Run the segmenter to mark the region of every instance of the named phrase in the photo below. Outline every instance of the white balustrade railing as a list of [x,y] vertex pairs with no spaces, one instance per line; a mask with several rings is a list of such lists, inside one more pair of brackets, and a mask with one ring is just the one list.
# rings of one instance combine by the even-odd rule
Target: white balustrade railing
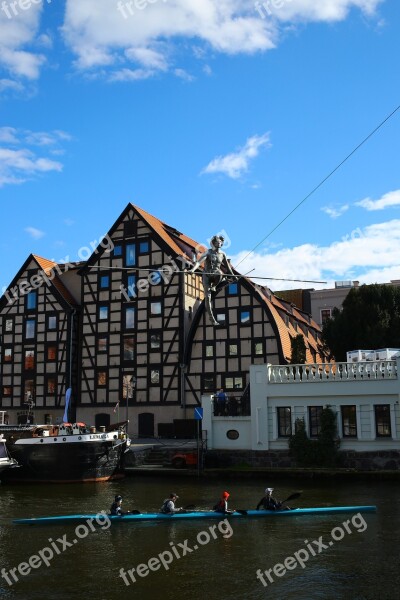
[[316,363],[306,364],[284,365],[268,365],[268,383],[302,383],[329,381],[375,380],[386,379],[397,379],[397,362],[394,360],[386,361],[370,361],[350,363],[345,362],[320,364]]

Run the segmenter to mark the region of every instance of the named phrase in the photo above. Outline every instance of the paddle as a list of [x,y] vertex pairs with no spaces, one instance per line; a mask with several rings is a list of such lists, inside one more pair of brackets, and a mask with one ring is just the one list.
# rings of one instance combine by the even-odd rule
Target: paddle
[[[302,492],[297,492],[290,495],[290,496],[280,503],[282,505],[287,502],[298,498],[300,497]],[[248,510],[240,509],[236,509],[236,513],[237,512],[243,515],[247,515],[248,514]]]

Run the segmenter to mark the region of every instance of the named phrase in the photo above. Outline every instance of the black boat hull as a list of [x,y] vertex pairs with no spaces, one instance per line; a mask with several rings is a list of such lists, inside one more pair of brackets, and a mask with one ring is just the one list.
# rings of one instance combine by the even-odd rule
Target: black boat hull
[[2,475],[2,480],[6,482],[37,482],[56,483],[105,481],[123,477],[123,456],[126,449],[126,443],[114,445],[108,441],[99,441],[67,443],[41,444],[14,444],[7,446],[12,457],[19,462],[20,467],[6,470]]

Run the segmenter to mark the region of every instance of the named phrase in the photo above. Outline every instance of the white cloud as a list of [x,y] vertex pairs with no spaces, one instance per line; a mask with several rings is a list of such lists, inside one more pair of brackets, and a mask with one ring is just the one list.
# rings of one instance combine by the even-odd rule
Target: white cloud
[[374,200],[367,198],[355,203],[355,205],[364,208],[368,211],[375,211],[382,210],[389,207],[395,207],[400,206],[400,190],[396,190],[387,193],[383,195],[380,199]]
[[[51,154],[57,151],[61,151],[59,145],[61,141],[65,141],[72,138],[67,133],[62,131],[42,132],[34,132],[27,130],[18,130],[12,127],[2,127],[0,130],[0,187],[12,184],[20,184],[37,175],[52,171],[61,172],[63,167],[62,163],[54,160],[43,154],[46,149]],[[35,147],[41,148],[41,154],[39,156]]]
[[179,68],[174,69],[174,73],[176,76],[177,77],[184,80],[184,81],[191,82],[195,79],[193,76],[188,73],[183,69]]
[[37,240],[42,238],[45,234],[45,232],[33,227],[26,227],[25,230],[32,238]]
[[[254,274],[267,277],[322,281],[327,280],[331,285],[336,280],[359,280],[363,283],[383,283],[395,279],[400,279],[400,266],[398,258],[400,254],[400,220],[396,219],[354,230],[342,239],[327,246],[319,246],[315,244],[305,244],[291,248],[285,248],[272,252],[270,248],[262,252],[255,252],[246,257],[249,251],[244,251],[233,257],[232,262],[243,274],[255,268]],[[254,280],[261,285],[267,285],[275,289],[289,289],[303,287],[323,288],[328,286],[285,281],[273,282]]]
[[134,0],[129,11],[126,2],[111,2],[107,0],[67,0],[64,25],[62,29],[65,40],[76,56],[76,65],[79,69],[90,70],[98,69],[101,75],[113,81],[137,80],[145,78],[143,71],[148,71],[148,76],[153,76],[159,71],[174,70],[174,54],[178,45],[185,47],[186,40],[197,41],[192,52],[198,60],[204,59],[210,50],[230,54],[262,52],[274,48],[278,42],[281,30],[299,22],[329,22],[344,20],[351,9],[356,8],[371,16],[382,0],[282,0],[282,6],[271,13],[262,15],[257,11],[254,0],[159,0]]
[[323,207],[320,209],[324,212],[330,217],[333,219],[335,219],[339,217],[343,214],[349,209],[349,206],[350,205],[346,204],[339,207],[328,207],[330,206]]
[[237,151],[224,156],[219,156],[215,158],[202,170],[201,174],[222,173],[233,179],[237,179],[243,174],[248,171],[250,161],[257,157],[261,148],[270,146],[270,137],[269,133],[266,133],[260,136],[256,135],[249,137],[244,146]]
[[[17,15],[11,14],[11,18],[7,15],[5,10],[0,10],[0,67],[4,68],[12,75],[30,80],[34,80],[39,77],[40,69],[45,61],[44,55],[28,48],[36,43],[34,42],[38,39],[40,23],[40,17],[43,7],[41,4],[33,3],[28,10],[19,10]],[[11,11],[10,4],[7,2],[8,10]]]

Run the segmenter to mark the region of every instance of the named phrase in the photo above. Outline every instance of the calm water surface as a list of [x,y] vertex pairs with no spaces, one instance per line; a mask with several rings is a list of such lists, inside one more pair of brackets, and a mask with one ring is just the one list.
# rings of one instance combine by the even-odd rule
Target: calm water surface
[[[11,586],[0,578],[0,600],[74,600],[82,598],[97,600],[174,600],[178,598],[197,600],[259,599],[280,600],[392,600],[400,599],[400,510],[399,484],[387,482],[345,484],[341,483],[249,480],[189,481],[185,479],[130,478],[120,482],[94,485],[18,486],[0,486],[0,567],[9,571],[50,545],[49,539],[76,540],[75,525],[41,526],[12,525],[12,518],[98,511],[108,509],[115,493],[124,495],[124,508],[138,508],[143,511],[157,511],[168,492],[177,491],[182,505],[194,504],[200,509],[210,508],[225,489],[231,492],[231,507],[254,509],[267,484],[275,488],[276,495],[282,499],[300,487],[304,491],[296,506],[316,506],[377,504],[377,514],[362,514],[367,527],[364,532],[357,532],[362,521],[348,524],[352,531],[327,549],[310,558],[303,570],[299,566],[280,577],[270,574],[275,581],[266,587],[256,578],[256,569],[268,570],[306,546],[305,539],[309,543],[323,536],[324,543],[332,539],[330,532],[352,516],[334,515],[253,520],[233,520],[228,527],[215,530],[216,540],[211,536],[208,528],[214,524],[208,521],[164,523],[116,524],[107,529],[99,527],[52,559],[49,567],[41,566],[23,577],[17,572],[18,581]],[[119,575],[121,567],[127,571],[174,547],[182,556],[185,539],[191,548],[196,545],[198,533],[207,531],[211,539],[196,550],[172,562],[168,570],[162,568],[126,585]],[[204,543],[207,534],[199,537]]]

